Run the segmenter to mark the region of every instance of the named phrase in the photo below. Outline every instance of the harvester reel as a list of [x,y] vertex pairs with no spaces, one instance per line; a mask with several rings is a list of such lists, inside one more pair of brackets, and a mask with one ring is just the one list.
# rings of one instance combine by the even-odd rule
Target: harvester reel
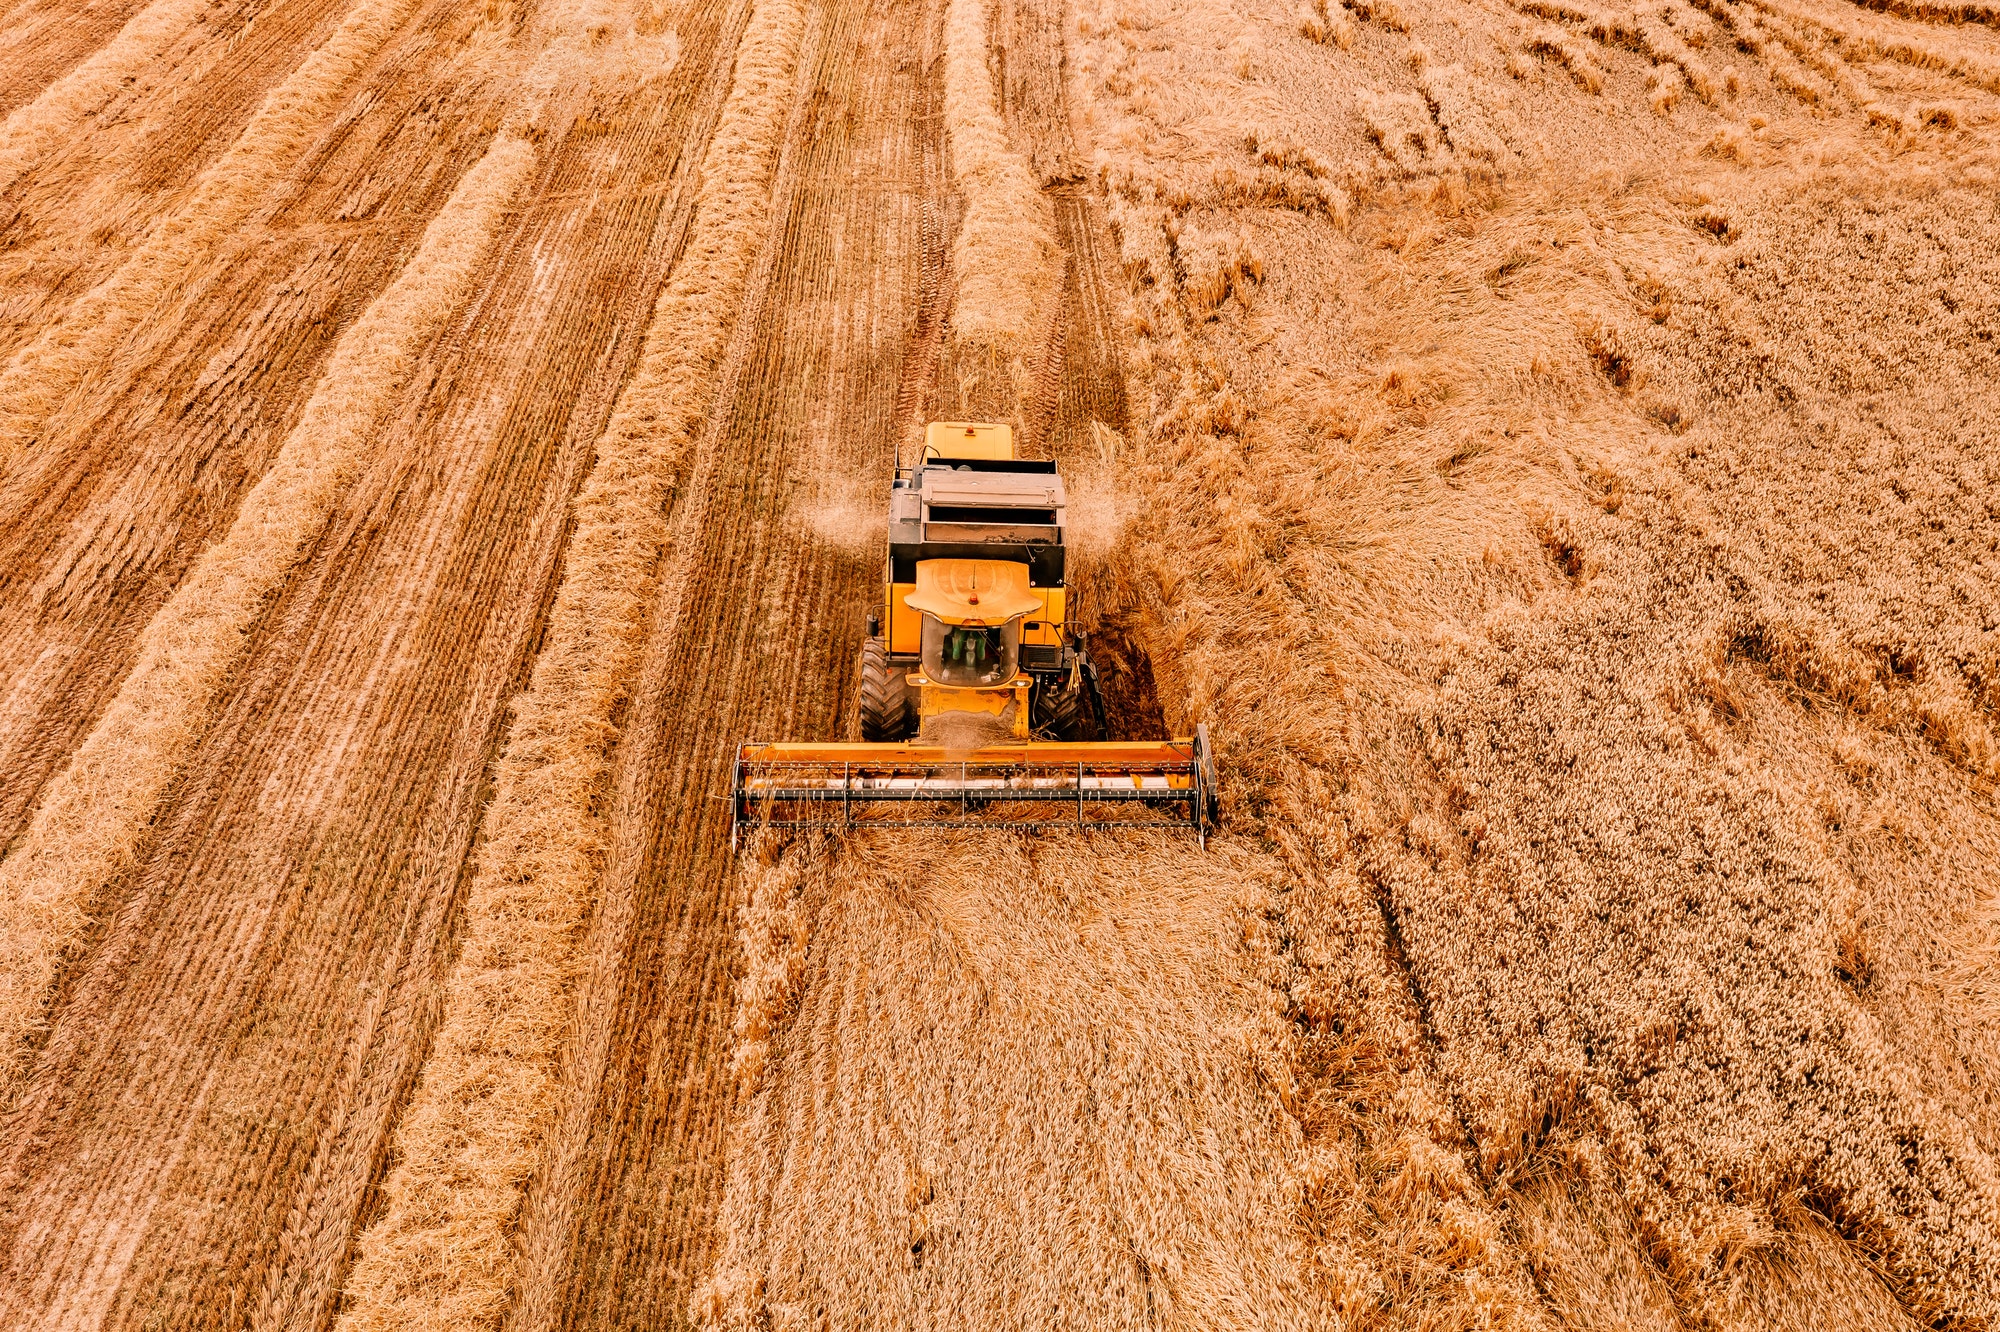
[[1180,828],[1194,833],[1202,846],[1218,820],[1213,757],[1204,725],[1191,737],[1157,741],[1062,742],[1012,741],[963,752],[927,744],[745,743],[737,747],[732,779],[732,846],[744,827],[817,827],[845,831],[861,828],[959,827],[1022,831],[1044,828],[1105,829]]

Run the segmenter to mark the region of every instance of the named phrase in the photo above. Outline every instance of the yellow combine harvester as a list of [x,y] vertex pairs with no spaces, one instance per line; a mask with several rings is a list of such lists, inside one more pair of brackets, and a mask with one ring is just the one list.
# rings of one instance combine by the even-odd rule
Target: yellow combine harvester
[[732,788],[734,834],[745,826],[973,826],[999,828],[1176,826],[1192,830],[1203,843],[1215,817],[1214,778],[1205,727],[1190,738],[1155,741],[1081,740],[1087,710],[1101,738],[1106,731],[1102,697],[1066,584],[1065,493],[1055,463],[1016,458],[1011,427],[1003,424],[948,422],[928,425],[921,458],[910,468],[897,464],[891,486],[885,595],[860,651],[859,743],[744,743],[737,751]]

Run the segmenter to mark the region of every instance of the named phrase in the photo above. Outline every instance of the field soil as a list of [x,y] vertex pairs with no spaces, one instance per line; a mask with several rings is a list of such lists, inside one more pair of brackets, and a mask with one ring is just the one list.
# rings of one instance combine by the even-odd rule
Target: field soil
[[[0,1326],[28,1329],[1143,1327],[1983,1329],[2000,1309],[2000,10],[1906,0],[1479,0],[731,0],[24,0],[0,10]],[[732,851],[728,783],[737,741],[851,735],[856,653],[880,588],[885,484],[925,420],[1004,418],[1069,480],[1075,573],[1120,735],[1214,734],[1225,796],[1220,833],[754,835]]]

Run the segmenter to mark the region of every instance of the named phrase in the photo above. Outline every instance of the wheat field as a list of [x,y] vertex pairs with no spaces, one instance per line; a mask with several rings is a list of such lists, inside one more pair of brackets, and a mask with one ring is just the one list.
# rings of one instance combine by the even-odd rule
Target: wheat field
[[[18,0],[0,6],[0,1326],[27,1329],[1196,1328],[1989,1329],[2000,1314],[2000,9],[1972,0],[524,0]],[[746,738],[848,737],[862,622],[879,594],[885,472],[928,419],[1003,418],[1070,483],[1075,571],[1119,735],[1214,734],[1225,802],[1218,836],[883,831],[730,841],[729,746]]]

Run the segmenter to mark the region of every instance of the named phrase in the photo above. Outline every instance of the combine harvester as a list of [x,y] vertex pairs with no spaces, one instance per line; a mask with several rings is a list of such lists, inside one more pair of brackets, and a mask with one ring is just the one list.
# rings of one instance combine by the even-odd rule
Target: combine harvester
[[1016,459],[1010,425],[984,423],[932,423],[916,466],[895,468],[890,495],[884,610],[871,616],[860,656],[859,743],[744,743],[734,756],[732,844],[744,827],[972,827],[1012,830],[1051,827],[1177,827],[1191,830],[1203,845],[1216,816],[1214,775],[1205,726],[1189,738],[1153,741],[1078,740],[1087,706],[1100,737],[1106,730],[1102,698],[1065,583],[1065,492],[1054,462]]

